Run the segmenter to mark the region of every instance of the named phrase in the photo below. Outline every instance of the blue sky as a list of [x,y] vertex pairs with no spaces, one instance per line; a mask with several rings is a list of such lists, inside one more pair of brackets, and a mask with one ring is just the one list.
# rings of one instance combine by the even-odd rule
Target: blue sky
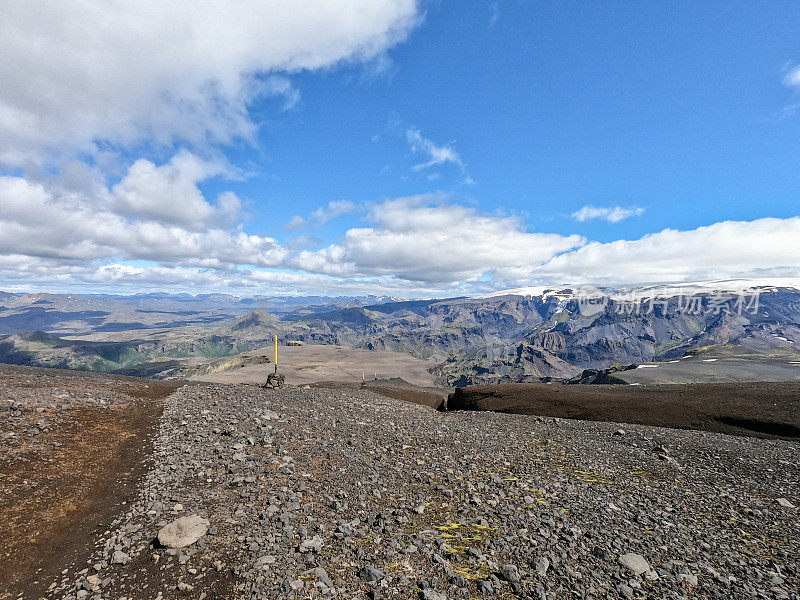
[[[16,109],[0,120],[7,142],[0,150],[1,197],[10,206],[64,207],[78,201],[86,216],[95,213],[127,241],[116,245],[90,232],[71,239],[52,240],[40,251],[12,241],[0,248],[0,287],[123,291],[139,287],[241,293],[391,293],[411,296],[485,292],[504,287],[582,281],[625,284],[716,278],[800,275],[799,219],[800,4],[787,2],[467,2],[374,2],[350,0],[351,13],[319,15],[321,9],[249,9],[254,36],[225,37],[205,55],[192,41],[209,25],[209,11],[201,2],[189,19],[189,41],[138,38],[139,33],[115,30],[121,48],[86,47],[58,32],[99,26],[76,10],[44,16],[32,27],[22,4],[8,27],[22,39],[35,28],[44,44],[76,44],[73,60],[61,66],[76,76],[45,91],[35,69],[47,73],[56,68],[35,59],[46,47],[14,46],[28,69],[2,73],[13,89],[0,93],[0,104]],[[30,238],[31,226],[10,210],[0,216],[0,233]],[[63,93],[63,105],[29,106],[34,92]],[[142,16],[168,22],[179,14],[144,4]],[[133,51],[152,52],[157,66],[140,73]],[[216,24],[237,33],[236,8]],[[130,78],[109,81],[101,76],[125,70],[133,65]],[[56,141],[30,126],[54,124]],[[184,53],[180,60],[162,60],[163,52]],[[190,236],[192,249],[170,251]],[[159,226],[177,241],[162,244]],[[280,31],[297,29],[283,41]]]
[[[576,231],[602,241],[640,235],[666,227],[691,228],[721,220],[796,215],[800,188],[799,119],[776,117],[799,98],[781,82],[784,67],[800,56],[800,4],[775,2],[772,12],[755,3],[675,3],[669,11],[659,3],[641,3],[635,11],[629,3],[498,2],[495,22],[492,2],[429,4],[424,23],[390,54],[393,64],[384,75],[369,78],[360,68],[300,76],[295,82],[303,97],[292,111],[274,115],[259,137],[265,156],[256,156],[248,147],[237,158],[254,159],[265,178],[241,185],[243,196],[262,198],[271,213],[253,221],[274,235],[282,234],[269,224],[273,216],[284,222],[332,200],[349,199],[364,202],[441,190],[486,209],[520,211],[533,228],[568,233]],[[453,165],[416,172],[409,169],[421,159],[410,154],[404,131],[413,126],[438,144],[452,143],[476,185],[463,186],[463,174]],[[586,204],[645,207],[643,216],[614,225],[593,221],[578,225],[568,216]],[[340,228],[332,225],[317,233],[332,243]]]

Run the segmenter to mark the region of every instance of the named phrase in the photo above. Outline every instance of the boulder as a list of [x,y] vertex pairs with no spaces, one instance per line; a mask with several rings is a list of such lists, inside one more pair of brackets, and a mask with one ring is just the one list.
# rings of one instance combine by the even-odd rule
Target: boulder
[[189,546],[197,541],[207,533],[209,525],[209,521],[198,515],[185,516],[175,520],[163,527],[158,534],[158,540],[161,545],[168,548],[181,548]]
[[651,570],[651,567],[645,558],[639,554],[633,553],[629,553],[624,555],[620,556],[619,561],[622,565],[637,575],[640,575]]

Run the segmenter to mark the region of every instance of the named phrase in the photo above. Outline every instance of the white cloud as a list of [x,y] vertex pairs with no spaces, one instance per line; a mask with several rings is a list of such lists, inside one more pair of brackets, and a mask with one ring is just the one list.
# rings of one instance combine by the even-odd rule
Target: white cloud
[[786,71],[783,78],[783,82],[787,87],[800,88],[800,65],[789,67]]
[[[84,286],[92,288],[226,290],[353,293],[384,292],[420,295],[467,293],[539,282],[604,281],[614,283],[676,281],[800,272],[800,217],[719,223],[687,231],[666,230],[637,239],[587,243],[582,236],[530,232],[518,217],[490,214],[431,195],[389,200],[367,207],[345,200],[335,200],[306,216],[293,217],[290,229],[322,225],[340,215],[368,209],[369,227],[350,228],[337,243],[321,248],[311,240],[296,240],[287,246],[270,237],[248,234],[240,224],[242,201],[230,191],[206,199],[198,185],[213,177],[238,177],[237,171],[214,155],[216,145],[252,138],[256,128],[248,109],[258,98],[273,97],[285,111],[301,101],[291,75],[357,61],[373,74],[392,70],[386,51],[404,39],[419,20],[419,3],[414,0],[340,0],[336,2],[259,0],[228,2],[193,0],[88,3],[78,0],[43,2],[7,0],[0,25],[0,165],[25,168],[25,178],[13,169],[0,176],[0,281],[3,285]],[[457,166],[466,183],[473,183],[453,142],[439,145],[410,127],[404,137],[419,162],[413,168],[435,177],[434,167]],[[602,219],[614,223],[643,213],[642,207],[585,207],[571,215],[577,220]],[[141,146],[161,152],[177,144],[193,149],[176,153],[167,163],[142,158],[129,164],[122,157]],[[800,66],[786,67],[784,85],[800,92]],[[89,154],[88,164],[68,160]]]
[[224,164],[202,160],[184,150],[174,156],[169,163],[159,166],[145,159],[139,159],[131,166],[127,174],[112,190],[111,197],[116,209],[122,214],[130,217],[147,219],[197,230],[213,227],[226,228],[234,223],[241,209],[241,202],[231,191],[220,195],[215,206],[207,203],[196,183],[218,175],[231,173]]
[[586,241],[578,235],[564,236],[558,234],[528,233],[517,217],[483,215],[471,208],[445,202],[444,198],[435,196],[419,196],[385,201],[373,207],[369,216],[375,227],[349,229],[340,242],[317,251],[301,251],[293,261],[293,265],[306,271],[345,276],[370,276],[391,275],[406,280],[444,283],[476,279],[490,271],[499,272],[543,263],[559,253],[581,246]]
[[294,107],[300,100],[300,93],[288,78],[280,76],[274,75],[261,82],[261,87],[256,95],[275,96],[283,98],[283,109],[288,110]]
[[[783,85],[794,90],[796,92],[800,92],[800,65],[794,65],[788,63],[783,66],[784,73],[782,79]],[[767,121],[781,121],[793,117],[800,107],[800,103],[796,102],[792,102],[782,107],[780,110],[774,112],[765,119]]]
[[340,0],[336,2],[259,0],[220,2],[209,0],[142,0],[134,3],[112,0],[101,4],[73,0],[39,3],[22,0],[10,0],[3,5],[0,38],[0,163],[19,166],[27,161],[96,150],[98,140],[120,145],[140,143],[170,144],[179,140],[198,145],[251,137],[255,127],[248,116],[247,105],[262,95],[278,95],[290,107],[299,96],[284,75],[328,67],[344,61],[369,62],[403,39],[420,18],[416,0]]
[[638,207],[632,207],[624,208],[619,206],[609,207],[596,207],[587,205],[572,214],[572,218],[580,222],[584,222],[588,220],[597,219],[605,220],[611,223],[616,223],[628,218],[635,216],[641,216],[644,212],[644,208]]
[[340,216],[353,213],[362,210],[362,206],[350,200],[339,200],[331,201],[324,207],[319,207],[312,212],[309,218],[305,218],[299,215],[294,215],[285,228],[293,230],[305,229],[314,226],[321,226],[333,219]]
[[587,242],[582,237],[528,232],[516,217],[483,215],[471,208],[444,202],[443,198],[424,196],[386,201],[373,207],[370,215],[374,227],[349,229],[340,241],[320,250],[299,252],[290,263],[301,270],[348,278],[384,276],[452,289],[453,284],[470,290],[500,289],[535,283],[559,284],[592,281],[612,284],[670,282],[761,276],[800,276],[800,217],[736,222],[728,221],[687,231],[667,230],[647,235],[637,240],[620,240],[608,243]]
[[499,18],[500,14],[499,0],[493,3],[491,9],[491,14],[489,20],[489,27],[492,28],[496,25]]
[[[800,217],[719,223],[687,231],[669,229],[634,240],[588,243],[580,236],[528,232],[516,217],[483,214],[434,195],[389,200],[372,206],[368,215],[374,226],[347,230],[340,242],[315,251],[287,247],[270,238],[248,235],[239,230],[210,229],[195,231],[154,221],[128,218],[101,206],[106,199],[54,190],[18,177],[1,177],[0,182],[0,280],[5,288],[31,287],[137,291],[141,289],[237,291],[241,293],[389,293],[402,296],[428,296],[477,293],[535,283],[599,282],[612,284],[670,282],[760,276],[800,276]],[[154,261],[148,266],[125,264],[118,261]]]
[[403,297],[446,295],[464,295],[469,289],[460,285],[448,286],[412,283],[391,277],[342,278],[310,273],[280,272],[262,269],[234,270],[226,271],[194,267],[144,266],[116,263],[100,265],[88,263],[72,264],[46,259],[0,256],[0,277],[5,291],[83,291],[123,293],[136,293],[145,290],[198,293],[219,292],[245,295],[274,294],[307,295],[359,295],[388,294]]
[[422,136],[420,130],[413,128],[409,128],[406,132],[406,138],[411,150],[416,153],[423,155],[426,160],[422,163],[413,166],[413,170],[420,170],[448,163],[456,165],[463,171],[465,166],[460,156],[454,149],[451,144],[442,146],[437,145],[430,140]]
[[767,218],[750,221],[725,221],[687,231],[668,229],[644,236],[637,240],[619,240],[608,243],[592,242],[579,249],[557,256],[537,269],[538,276],[549,281],[573,282],[578,281],[601,281],[613,283],[670,282],[702,280],[775,274],[790,276],[800,274],[800,216],[786,219]]
[[[93,290],[97,291],[154,289],[259,293],[387,293],[403,296],[428,296],[477,293],[538,283],[656,283],[741,277],[800,276],[800,217],[719,223],[687,231],[669,229],[634,240],[618,240],[610,243],[588,242],[582,236],[532,232],[515,216],[482,213],[474,208],[453,203],[444,195],[427,195],[387,200],[367,207],[370,226],[348,229],[337,243],[312,251],[318,242],[284,245],[272,238],[244,233],[240,228],[223,226],[217,214],[225,202],[209,203],[196,190],[196,181],[219,168],[184,153],[161,165],[147,164],[141,176],[136,162],[116,186],[110,189],[81,173],[74,174],[70,185],[57,185],[58,181],[31,181],[19,176],[0,176],[0,281],[5,289],[33,288]],[[142,187],[148,190],[147,197],[164,198],[182,194],[208,218],[184,221],[181,212],[131,200]],[[311,217],[322,220],[357,207],[342,200],[315,211]],[[125,205],[120,199],[122,181],[126,183]]]
[[339,216],[355,212],[359,210],[360,206],[349,200],[342,200],[330,201],[326,207],[321,207],[315,210],[312,214],[312,218],[321,224],[325,224],[330,220]]
[[294,215],[290,220],[286,226],[286,229],[291,230],[291,231],[304,229],[308,227],[308,220],[300,215]]
[[97,183],[89,190],[78,191],[14,176],[0,176],[0,255],[14,255],[56,259],[67,262],[105,260],[121,257],[127,260],[153,260],[168,264],[229,268],[237,263],[270,266],[282,264],[288,252],[273,239],[249,234],[229,227],[239,210],[239,199],[229,192],[219,195],[216,205],[209,204],[194,184],[216,168],[187,154],[179,154],[165,165],[157,166],[145,161],[136,161],[117,186],[110,190]]

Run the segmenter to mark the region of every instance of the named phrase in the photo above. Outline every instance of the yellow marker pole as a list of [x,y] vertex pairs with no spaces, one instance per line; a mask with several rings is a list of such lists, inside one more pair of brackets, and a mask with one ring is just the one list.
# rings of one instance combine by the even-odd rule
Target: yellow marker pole
[[365,380],[365,374],[362,370],[362,384]]
[[278,361],[278,335],[276,334],[274,339],[275,357],[275,366],[277,369]]

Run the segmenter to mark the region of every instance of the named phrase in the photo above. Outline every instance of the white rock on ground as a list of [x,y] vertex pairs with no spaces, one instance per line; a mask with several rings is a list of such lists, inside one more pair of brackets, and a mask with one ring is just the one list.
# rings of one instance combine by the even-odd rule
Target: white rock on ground
[[183,548],[192,545],[205,535],[208,530],[209,525],[209,521],[198,515],[185,516],[173,521],[162,528],[158,534],[158,540],[161,545],[168,548]]
[[628,553],[619,557],[619,562],[638,576],[651,570],[651,568],[647,560],[639,554],[635,553]]

